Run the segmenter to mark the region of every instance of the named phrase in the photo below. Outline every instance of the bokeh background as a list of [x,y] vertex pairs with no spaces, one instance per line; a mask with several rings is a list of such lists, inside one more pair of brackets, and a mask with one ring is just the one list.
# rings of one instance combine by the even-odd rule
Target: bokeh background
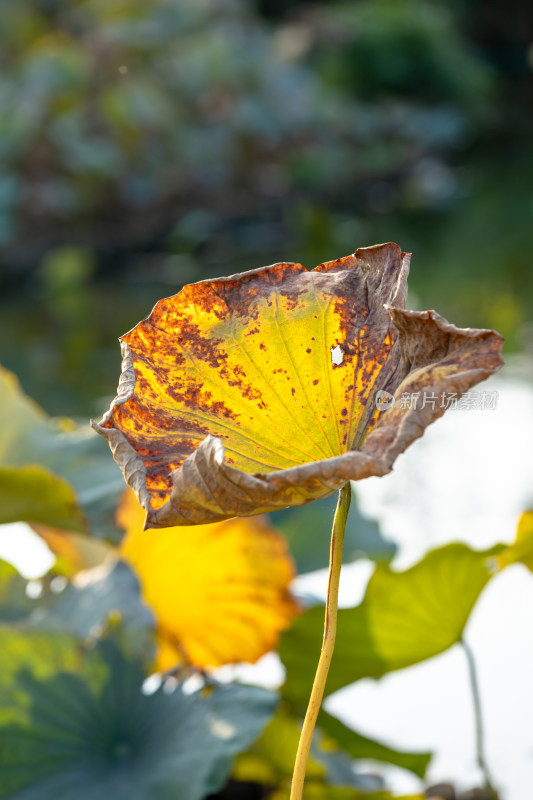
[[281,261],[299,261],[310,267],[367,245],[392,239],[414,254],[410,302],[413,307],[436,307],[456,323],[498,328],[507,339],[507,352],[525,350],[532,340],[533,296],[530,237],[532,217],[533,39],[532,16],[528,0],[401,0],[354,0],[350,3],[252,0],[0,0],[0,52],[0,361],[20,375],[24,388],[53,414],[98,415],[115,388],[120,358],[116,338],[145,316],[159,297],[175,293],[182,284]]

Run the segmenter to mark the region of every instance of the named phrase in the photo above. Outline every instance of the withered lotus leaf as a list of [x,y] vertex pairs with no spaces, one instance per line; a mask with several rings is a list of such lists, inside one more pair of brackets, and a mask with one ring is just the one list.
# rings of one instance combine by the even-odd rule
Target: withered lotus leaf
[[[116,399],[95,429],[109,440],[115,458],[146,512],[146,527],[196,524],[300,505],[332,493],[347,481],[389,473],[396,459],[450,403],[501,366],[501,337],[494,331],[455,327],[433,311],[405,311],[409,256],[391,243],[362,249],[309,271],[300,264],[286,263],[185,286],[177,295],[159,301],[150,315],[122,338],[123,368]],[[390,392],[396,402],[378,404],[379,392]]]

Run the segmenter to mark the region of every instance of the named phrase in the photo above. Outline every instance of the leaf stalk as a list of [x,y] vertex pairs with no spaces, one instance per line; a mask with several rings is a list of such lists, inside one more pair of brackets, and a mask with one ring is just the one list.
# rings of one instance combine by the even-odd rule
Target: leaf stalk
[[345,530],[351,499],[351,485],[349,481],[340,489],[332,527],[328,581],[323,639],[321,651],[301,734],[292,779],[290,800],[302,800],[306,768],[315,727],[322,701],[327,677],[333,654],[337,627],[338,595],[342,561],[342,553]]

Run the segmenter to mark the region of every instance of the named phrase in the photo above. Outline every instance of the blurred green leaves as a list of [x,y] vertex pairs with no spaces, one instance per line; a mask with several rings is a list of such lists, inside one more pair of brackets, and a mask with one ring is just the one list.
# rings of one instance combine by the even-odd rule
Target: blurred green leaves
[[[346,85],[358,94],[375,102],[377,97],[397,96],[432,103],[438,98],[442,104],[468,104],[470,112],[482,109],[491,87],[492,71],[459,34],[450,7],[438,3],[409,0],[399,3],[389,0],[373,0],[355,3],[337,3],[328,15],[330,25],[343,34],[343,56],[336,60],[331,49],[324,54],[322,67],[333,85]],[[446,128],[434,134],[446,136]]]
[[127,659],[111,640],[101,640],[90,656],[99,679],[88,680],[83,673],[60,671],[43,680],[38,680],[26,670],[16,676],[17,701],[24,709],[24,719],[0,728],[0,773],[2,777],[0,796],[20,800],[47,800],[54,797],[75,797],[82,800],[110,797],[120,800],[147,800],[156,796],[162,800],[199,800],[222,786],[229,774],[233,757],[258,735],[275,709],[275,695],[267,690],[242,686],[216,686],[207,691],[185,694],[181,686],[163,684],[150,695],[143,691],[144,671],[135,661]]
[[[276,786],[281,783],[290,781],[293,771],[300,735],[300,726],[298,717],[282,704],[275,715],[270,721],[259,738],[252,747],[237,758],[233,774],[236,779],[242,781],[256,781],[266,785]],[[312,754],[307,766],[306,773],[309,780],[315,779],[323,780],[325,776],[325,767]]]
[[356,759],[368,759],[394,765],[407,770],[423,778],[431,758],[431,752],[412,752],[400,751],[362,735],[345,725],[338,719],[322,709],[319,714],[318,723],[319,728],[326,737],[345,753]]
[[26,592],[27,583],[18,573],[16,569],[6,561],[0,560],[0,624],[7,623],[12,624],[26,617],[34,607],[34,603]]
[[153,662],[153,616],[140,601],[138,583],[131,571],[122,561],[79,575],[84,577],[64,586],[64,578],[45,579],[39,587],[20,578],[12,567],[0,561],[0,797],[21,800],[49,800],[58,796],[75,796],[81,800],[107,796],[123,800],[150,800],[154,797],[198,800],[217,790],[227,780],[234,757],[256,739],[276,709],[277,693],[254,687],[208,683],[202,690],[188,691],[175,678],[158,680],[155,691],[143,685]]
[[0,523],[8,523],[24,519],[47,524],[60,528],[82,531],[86,529],[84,517],[78,505],[74,490],[63,480],[56,477],[43,467],[36,465],[26,465],[15,468],[0,467]]
[[114,517],[118,494],[123,490],[122,476],[100,440],[87,426],[79,426],[70,420],[49,418],[41,408],[23,393],[15,375],[0,367],[0,417],[3,421],[0,434],[0,522],[9,522],[20,520],[43,523],[61,528],[87,532],[87,519],[94,535],[118,537]]
[[[306,772],[306,781],[332,785],[342,785],[367,790],[381,784],[380,778],[363,773],[352,759],[370,759],[400,766],[423,778],[430,759],[430,753],[409,753],[395,750],[355,732],[327,713],[321,712],[310,758]],[[241,781],[255,781],[268,786],[289,785],[292,776],[300,735],[300,717],[286,702],[282,702],[277,712],[256,742],[245,752],[237,758],[233,773],[235,779]]]
[[28,625],[37,629],[56,631],[65,631],[81,640],[102,636],[107,630],[112,630],[120,640],[123,648],[137,657],[144,665],[147,671],[151,670],[154,661],[155,651],[153,639],[154,618],[149,608],[141,601],[139,583],[137,578],[125,562],[110,560],[99,568],[82,573],[59,592],[54,592],[54,583],[40,598],[39,604],[27,620]]
[[[212,206],[214,197],[241,207],[244,190],[247,206],[257,208],[308,188],[337,192],[355,178],[366,180],[385,169],[396,169],[436,147],[451,148],[463,135],[460,107],[483,107],[490,80],[488,67],[456,33],[446,8],[434,3],[397,4],[390,2],[321,5],[319,15],[304,12],[297,24],[283,23],[272,29],[254,11],[252,1],[238,0],[220,5],[214,0],[193,4],[155,0],[148,6],[132,0],[117,10],[105,3],[76,1],[48,8],[23,0],[4,3],[0,33],[3,50],[0,90],[0,154],[7,166],[0,192],[0,242],[27,254],[26,230],[33,231],[30,249],[40,243],[49,246],[51,231],[79,231],[91,218],[93,239],[99,247],[109,242],[109,224],[131,236],[130,217],[137,218],[135,236],[146,242],[160,234],[163,219],[175,220],[176,208]],[[424,125],[408,124],[411,111],[425,114]]]
[[[327,694],[365,677],[378,678],[386,673],[417,663],[440,653],[460,641],[465,626],[476,600],[496,569],[496,556],[504,547],[498,547],[488,551],[477,552],[462,544],[452,544],[429,553],[421,562],[403,572],[396,572],[386,565],[378,565],[370,579],[364,599],[359,606],[339,611],[335,656],[328,677]],[[307,653],[320,651],[322,607],[314,607],[302,615],[282,638],[280,654],[287,671],[287,680],[282,693],[298,708],[305,707],[314,675],[314,666],[307,657]]]

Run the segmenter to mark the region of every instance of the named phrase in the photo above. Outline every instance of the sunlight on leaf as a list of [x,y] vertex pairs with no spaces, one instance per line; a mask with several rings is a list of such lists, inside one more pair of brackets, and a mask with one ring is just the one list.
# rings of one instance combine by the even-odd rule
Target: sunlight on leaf
[[156,616],[159,648],[157,661],[159,669],[168,669],[185,660],[193,665],[204,667],[243,661],[253,662],[277,646],[279,635],[288,625],[299,609],[287,589],[295,573],[283,538],[261,518],[229,520],[225,522],[179,530],[171,528],[154,531],[142,531],[144,512],[131,491],[124,494],[118,517],[119,524],[127,531],[119,553],[133,567],[139,578],[144,598]]
[[[307,271],[301,264],[283,263],[229,277],[185,286],[179,294],[158,302],[150,316],[122,338],[123,368],[116,399],[95,429],[108,439],[115,458],[146,511],[148,527],[196,524],[299,505],[329,495],[348,480],[389,473],[397,456],[445,411],[442,394],[458,396],[501,366],[501,337],[493,331],[457,328],[432,311],[404,311],[409,258],[397,245],[387,244],[358,250],[354,254]],[[399,401],[404,393],[434,398],[409,408]],[[377,404],[379,391],[396,396],[393,408]]]

